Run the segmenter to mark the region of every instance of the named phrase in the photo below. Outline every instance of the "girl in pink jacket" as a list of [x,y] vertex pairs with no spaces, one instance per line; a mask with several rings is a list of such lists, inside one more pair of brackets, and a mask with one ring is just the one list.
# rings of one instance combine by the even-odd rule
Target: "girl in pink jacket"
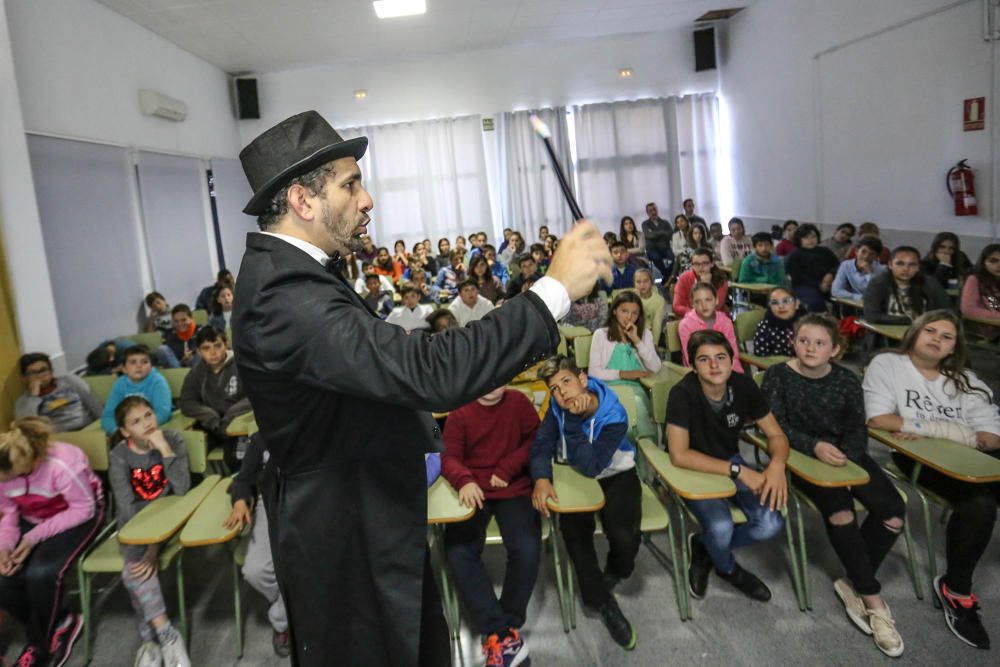
[[58,667],[66,662],[82,626],[82,617],[61,607],[62,582],[72,563],[98,532],[103,516],[103,495],[101,483],[90,467],[85,454],[76,446],[51,441],[51,428],[45,418],[29,417],[15,422],[10,431],[0,433],[0,597],[2,607],[25,625],[28,642],[16,664],[26,666],[52,664]]
[[687,350],[687,344],[690,337],[695,331],[706,329],[714,330],[723,334],[729,342],[733,350],[733,369],[741,373],[744,371],[738,355],[738,345],[736,340],[733,322],[726,313],[719,311],[715,287],[709,283],[697,282],[691,290],[690,301],[692,308],[683,317],[679,324],[679,333],[684,366],[690,366]]

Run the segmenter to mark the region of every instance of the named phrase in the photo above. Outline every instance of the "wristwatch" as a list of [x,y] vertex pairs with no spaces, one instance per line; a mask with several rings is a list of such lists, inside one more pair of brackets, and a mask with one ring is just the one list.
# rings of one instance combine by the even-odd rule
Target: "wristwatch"
[[730,479],[737,479],[741,471],[741,464],[734,462],[730,462]]

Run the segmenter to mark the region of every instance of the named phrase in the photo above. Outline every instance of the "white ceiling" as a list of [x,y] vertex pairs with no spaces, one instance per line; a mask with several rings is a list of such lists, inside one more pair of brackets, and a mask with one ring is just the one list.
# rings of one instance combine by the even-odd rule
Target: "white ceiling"
[[376,17],[370,0],[97,0],[108,7],[230,73],[268,71],[315,63],[370,62],[515,44],[667,30],[688,26],[707,10],[749,5],[750,0],[427,0],[426,15],[383,20]]

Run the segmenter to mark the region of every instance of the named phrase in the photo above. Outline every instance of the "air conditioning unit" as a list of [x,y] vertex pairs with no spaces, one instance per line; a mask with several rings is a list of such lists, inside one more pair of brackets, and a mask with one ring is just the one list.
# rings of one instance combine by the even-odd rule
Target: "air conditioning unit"
[[139,90],[140,111],[145,115],[158,117],[173,121],[183,121],[187,114],[187,107],[184,102],[155,91],[147,90]]

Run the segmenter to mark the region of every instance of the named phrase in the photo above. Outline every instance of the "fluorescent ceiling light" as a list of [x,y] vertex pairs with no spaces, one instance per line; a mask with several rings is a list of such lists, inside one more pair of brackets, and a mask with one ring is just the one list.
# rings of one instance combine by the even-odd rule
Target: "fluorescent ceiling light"
[[373,5],[377,16],[382,19],[422,14],[426,13],[426,0],[374,0]]

